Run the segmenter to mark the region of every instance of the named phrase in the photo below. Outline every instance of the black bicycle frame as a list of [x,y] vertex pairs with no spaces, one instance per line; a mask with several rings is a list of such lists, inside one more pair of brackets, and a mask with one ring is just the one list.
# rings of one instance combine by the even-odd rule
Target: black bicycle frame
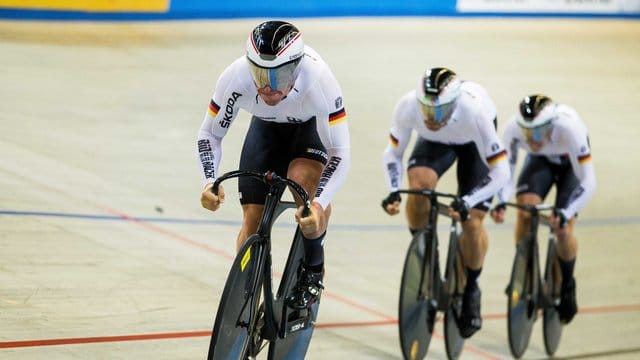
[[[432,267],[433,272],[429,272],[428,263],[434,264],[439,263],[439,244],[437,234],[437,225],[438,215],[443,215],[449,217],[448,210],[449,206],[437,201],[439,197],[444,197],[457,199],[457,196],[451,194],[443,193],[427,189],[419,190],[399,190],[398,193],[403,193],[426,196],[430,202],[430,209],[428,223],[425,229],[429,237],[424,239],[429,243],[425,244],[425,249],[431,257],[430,262],[423,262],[419,290],[419,299],[429,298],[432,303],[437,309],[442,311],[447,309],[449,298],[451,292],[449,288],[450,284],[447,278],[443,281],[440,273],[434,270],[440,267]],[[452,218],[450,229],[450,238],[447,256],[446,269],[450,269],[456,252],[457,246],[458,236],[456,228],[457,221]],[[435,284],[430,288],[436,293],[429,293],[429,288],[428,284]],[[428,283],[424,279],[429,279]]]
[[[255,242],[263,245],[257,255],[258,268],[253,271],[253,282],[254,286],[250,291],[251,296],[247,296],[244,305],[259,291],[259,286],[263,283],[264,311],[265,324],[260,336],[269,341],[275,340],[278,335],[278,324],[273,311],[272,265],[271,250],[271,230],[278,216],[288,209],[297,207],[295,202],[280,200],[288,185],[301,197],[304,207],[302,217],[309,215],[310,208],[310,200],[305,190],[296,183],[288,179],[279,176],[272,172],[261,173],[237,170],[227,173],[216,180],[211,191],[217,194],[219,184],[223,181],[233,177],[248,176],[261,180],[270,186],[265,201],[263,213],[256,233],[260,239]],[[249,324],[253,323],[256,316],[256,309],[251,308],[249,314]],[[257,281],[260,275],[264,276],[262,282]]]
[[[551,224],[547,218],[541,218],[540,210],[552,210],[555,208],[550,205],[540,205],[536,206],[511,203],[506,203],[506,205],[512,206],[527,212],[531,215],[527,236],[522,240],[526,242],[517,246],[522,246],[526,249],[529,257],[528,266],[531,267],[527,273],[530,274],[529,284],[532,288],[530,293],[537,294],[537,298],[533,300],[538,304],[542,304],[543,307],[553,306],[553,302],[549,296],[539,289],[543,289],[542,280],[540,273],[538,233],[538,229],[541,222],[551,228]],[[554,236],[552,228],[549,237],[549,247]],[[545,268],[545,271],[552,271],[548,268]],[[544,266],[551,266],[551,263]]]

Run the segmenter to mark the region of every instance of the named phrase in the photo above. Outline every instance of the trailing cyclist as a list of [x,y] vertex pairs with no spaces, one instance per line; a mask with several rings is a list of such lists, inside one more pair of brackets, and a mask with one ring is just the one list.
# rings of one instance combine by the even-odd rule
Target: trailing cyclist
[[[260,172],[271,170],[300,184],[313,198],[310,215],[303,218],[301,205],[295,217],[304,236],[305,255],[301,276],[288,303],[292,308],[305,309],[314,302],[323,287],[324,261],[324,239],[331,211],[331,201],[346,178],[350,162],[350,143],[347,118],[343,104],[341,88],[327,64],[314,50],[304,44],[302,34],[293,24],[280,21],[266,21],[253,29],[247,38],[246,55],[237,59],[223,71],[219,78],[199,133],[198,150],[204,188],[201,194],[201,206],[215,212],[225,199],[224,189],[220,187],[217,196],[210,191],[217,176],[222,154],[221,143],[241,108],[250,113],[252,117],[241,154],[239,169]],[[240,178],[238,184],[243,213],[242,225],[236,243],[238,250],[250,234],[256,233],[268,189],[265,184],[251,178]]]
[[[382,203],[384,210],[392,216],[400,212],[400,196],[395,192],[402,184],[402,158],[414,130],[419,135],[408,162],[407,176],[410,189],[435,189],[441,177],[457,159],[457,171],[458,193],[463,201],[453,203],[450,210],[453,216],[462,221],[462,235],[460,241],[467,277],[459,326],[460,334],[467,339],[481,328],[481,293],[478,282],[488,247],[488,238],[482,222],[494,195],[508,181],[509,173],[505,149],[496,132],[496,107],[483,87],[476,83],[461,80],[451,69],[436,67],[426,71],[420,78],[417,88],[407,93],[399,99],[394,110],[390,135],[390,141],[383,154],[384,171],[390,194]],[[411,195],[407,198],[406,213],[409,229],[413,234],[427,225],[429,206],[427,197]]]
[[[519,112],[505,125],[504,140],[508,147],[510,165],[513,171],[517,162],[519,148],[524,149],[527,155],[522,169],[518,177],[516,196],[518,204],[536,205],[541,203],[549,193],[552,186],[556,185],[555,207],[559,209],[552,217],[554,231],[557,241],[556,246],[562,278],[560,303],[557,308],[561,322],[567,324],[572,320],[577,311],[575,279],[573,275],[577,252],[577,241],[573,232],[578,211],[583,208],[595,190],[596,181],[586,125],[574,109],[566,105],[556,103],[545,95],[537,94],[524,97],[519,104]],[[511,179],[509,183],[498,195],[499,204],[491,211],[492,218],[499,223],[504,221],[505,207],[499,203],[510,199],[514,187]],[[530,216],[527,212],[518,211],[515,238],[520,239],[528,229]]]

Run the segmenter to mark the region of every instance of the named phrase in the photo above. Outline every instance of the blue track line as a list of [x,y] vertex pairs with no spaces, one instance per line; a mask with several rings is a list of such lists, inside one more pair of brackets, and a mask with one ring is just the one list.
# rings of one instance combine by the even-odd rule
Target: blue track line
[[[217,225],[239,227],[242,222],[233,220],[216,220],[194,219],[155,217],[141,217],[109,215],[70,213],[30,211],[0,210],[0,215],[15,216],[52,217],[107,221],[138,221],[152,223],[169,223],[203,225]],[[597,227],[619,225],[635,225],[640,224],[640,216],[628,216],[624,217],[591,219],[580,219],[580,227]],[[405,229],[406,225],[347,224],[346,224],[331,224],[331,228],[335,230],[346,231],[397,231],[400,229]],[[511,226],[497,225],[491,223],[487,223],[487,227],[492,228],[492,227],[511,230]],[[293,223],[279,223],[273,225],[276,227],[291,227],[296,225]]]

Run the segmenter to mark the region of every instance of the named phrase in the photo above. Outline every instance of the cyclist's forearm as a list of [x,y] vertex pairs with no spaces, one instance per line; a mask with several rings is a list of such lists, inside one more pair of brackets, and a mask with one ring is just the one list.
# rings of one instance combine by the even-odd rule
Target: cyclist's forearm
[[220,162],[222,152],[221,147],[221,139],[216,137],[209,133],[202,131],[200,131],[199,137],[197,143],[198,158],[200,167],[203,186],[214,181],[217,176],[218,169]]
[[350,148],[333,148],[329,150],[329,159],[321,176],[320,181],[313,200],[321,205],[323,209],[326,209],[335,195],[346,179],[350,165]]
[[488,175],[478,186],[462,197],[462,198],[471,208],[482,201],[498,193],[508,183],[510,174],[506,160],[503,160],[491,167]]
[[383,154],[383,171],[387,185],[388,189],[391,191],[395,191],[399,189],[402,182],[403,177],[402,160],[402,153],[398,156],[391,146],[390,144],[386,149]]

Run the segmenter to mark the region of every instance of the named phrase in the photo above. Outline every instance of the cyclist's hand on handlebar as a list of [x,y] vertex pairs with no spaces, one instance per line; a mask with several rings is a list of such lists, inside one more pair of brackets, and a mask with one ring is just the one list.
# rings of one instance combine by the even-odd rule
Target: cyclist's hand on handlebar
[[300,229],[305,237],[311,239],[319,237],[325,231],[322,228],[322,223],[323,225],[325,215],[324,210],[320,204],[316,202],[313,202],[310,207],[310,212],[308,216],[302,218],[302,214],[304,207],[302,206],[299,207],[295,215],[296,222],[299,224]]
[[455,199],[451,204],[449,210],[449,215],[455,220],[464,222],[464,221],[468,220],[470,215],[469,210],[469,205],[464,200],[460,199],[459,200]]
[[213,184],[211,183],[207,184],[201,194],[201,205],[205,208],[211,211],[216,211],[221,205],[224,201],[225,197],[225,193],[221,184],[218,188],[218,193],[217,195],[212,192],[212,188]]
[[566,225],[569,220],[561,209],[555,209],[553,212],[551,219],[554,228],[556,228],[563,229]]
[[399,192],[391,192],[384,200],[383,198],[381,205],[385,212],[391,215],[395,215],[400,212],[400,208],[401,198]]
[[503,223],[505,218],[506,206],[504,203],[499,203],[494,207],[490,210],[490,214],[494,221],[494,222],[499,223]]

